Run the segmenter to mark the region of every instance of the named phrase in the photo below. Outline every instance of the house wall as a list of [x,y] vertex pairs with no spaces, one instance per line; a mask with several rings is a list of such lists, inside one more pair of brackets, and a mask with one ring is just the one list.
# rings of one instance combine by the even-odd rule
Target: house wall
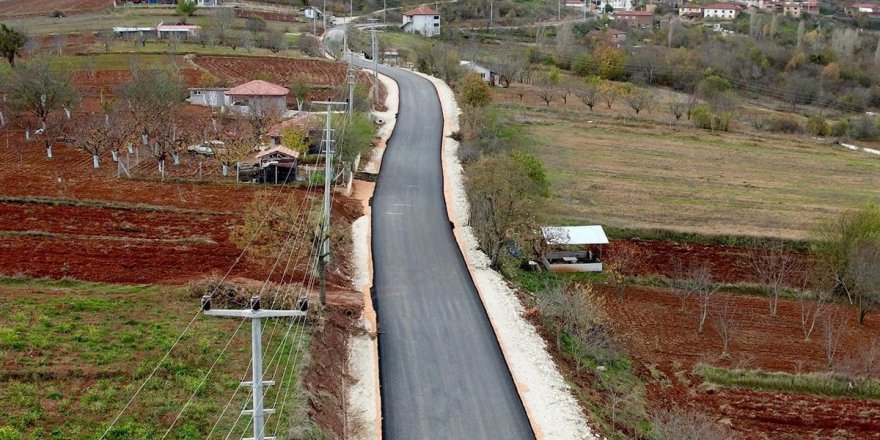
[[420,34],[428,37],[435,36],[440,34],[440,15],[416,15],[414,16],[404,16],[404,24],[411,23],[409,27],[406,28],[407,32]]
[[225,91],[221,90],[191,90],[189,99],[188,99],[191,104],[212,107],[219,107],[231,105],[231,99],[225,95]]
[[704,17],[709,18],[713,18],[732,19],[736,18],[736,9],[704,9]]
[[283,113],[287,110],[287,102],[285,96],[230,96],[228,104],[233,110],[243,114],[249,114],[252,110],[261,111],[275,111]]

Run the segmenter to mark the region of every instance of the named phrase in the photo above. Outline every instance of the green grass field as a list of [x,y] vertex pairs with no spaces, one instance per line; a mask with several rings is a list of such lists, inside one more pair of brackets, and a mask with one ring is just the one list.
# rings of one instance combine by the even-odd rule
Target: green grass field
[[552,182],[552,195],[548,213],[549,221],[571,224],[598,223],[621,228],[653,228],[713,235],[773,236],[790,239],[808,238],[822,222],[844,209],[880,200],[877,177],[880,172],[880,157],[851,151],[803,137],[745,133],[711,133],[683,125],[671,125],[643,119],[589,113],[575,109],[574,98],[567,105],[548,109],[511,103],[503,104],[504,110],[514,115],[530,137],[531,150],[541,158]]
[[[0,435],[11,433],[23,439],[51,438],[60,439],[97,438],[118,413],[196,313],[199,299],[191,298],[184,287],[147,285],[118,285],[65,280],[61,281],[0,278],[0,358],[4,362],[0,377]],[[168,438],[205,438],[235,392],[235,397],[214,431],[226,435],[249,395],[247,387],[236,390],[250,362],[250,326],[238,320],[200,317],[117,423],[107,438],[120,439],[158,438],[163,435],[192,394],[193,399],[169,433]],[[291,426],[312,426],[305,418],[304,400],[299,379],[308,345],[308,332],[300,333],[301,324],[294,325],[288,339],[283,338],[287,326],[273,321],[264,326],[265,362],[267,375],[273,375],[280,386],[270,387],[266,399],[273,404],[279,392],[286,397],[281,429]],[[201,383],[234,333],[233,341],[205,382]],[[236,439],[244,429],[248,418],[243,416],[235,430]],[[280,416],[269,417],[272,428]],[[299,352],[293,340],[301,342]]]

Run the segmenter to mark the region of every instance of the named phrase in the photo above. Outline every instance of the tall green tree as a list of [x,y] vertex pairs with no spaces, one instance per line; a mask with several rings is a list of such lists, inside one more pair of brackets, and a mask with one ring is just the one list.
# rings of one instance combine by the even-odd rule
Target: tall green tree
[[26,35],[4,24],[0,24],[0,52],[9,63],[11,66],[15,66],[15,58],[21,49],[25,44],[27,40]]
[[183,0],[177,4],[177,12],[187,17],[192,17],[196,12],[198,7],[196,0]]
[[488,105],[492,102],[491,90],[485,81],[478,74],[471,72],[466,75],[461,79],[458,93],[459,101],[464,105],[474,107],[484,107]]

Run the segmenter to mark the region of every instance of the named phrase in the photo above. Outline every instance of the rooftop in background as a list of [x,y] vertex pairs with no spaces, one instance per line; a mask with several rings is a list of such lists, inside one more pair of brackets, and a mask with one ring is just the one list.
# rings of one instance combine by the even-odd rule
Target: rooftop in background
[[431,8],[424,4],[423,4],[418,7],[414,9],[404,13],[402,14],[406,16],[425,15],[439,15],[439,12]]
[[235,96],[286,96],[290,90],[284,87],[261,80],[253,80],[228,90],[225,94]]
[[621,10],[619,11],[615,10],[613,15],[620,16],[654,16],[654,13],[649,11],[627,11]]
[[717,4],[712,4],[704,6],[703,5],[703,9],[722,10],[742,10],[742,7],[736,4],[730,3],[715,3]]
[[280,137],[284,129],[289,128],[308,131],[320,129],[320,120],[314,115],[309,113],[301,112],[295,115],[291,118],[281,122],[272,127],[268,133],[269,136],[274,137]]
[[256,155],[256,159],[261,159],[264,157],[279,153],[286,156],[293,158],[298,158],[299,154],[298,152],[286,147],[282,146],[278,146],[262,152]]
[[602,226],[598,225],[583,226],[559,227],[554,226],[548,227],[542,227],[542,234],[548,244],[561,245],[603,244],[608,244],[609,242]]

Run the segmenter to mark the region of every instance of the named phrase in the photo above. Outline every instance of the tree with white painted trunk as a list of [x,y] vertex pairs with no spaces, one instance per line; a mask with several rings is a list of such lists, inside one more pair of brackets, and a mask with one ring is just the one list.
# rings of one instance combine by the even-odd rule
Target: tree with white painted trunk
[[720,286],[713,281],[710,269],[704,266],[692,268],[689,272],[687,281],[688,289],[698,298],[699,314],[699,318],[698,333],[702,333],[707,319],[712,301],[719,290]]
[[132,136],[131,125],[127,119],[125,112],[111,111],[85,115],[77,118],[76,124],[72,131],[73,146],[89,154],[92,158],[93,168],[98,169],[100,165],[100,158],[102,154],[110,153],[115,158],[117,153],[126,143],[131,141]]
[[787,285],[797,274],[802,272],[803,266],[796,256],[789,252],[781,242],[771,241],[752,251],[750,255],[750,262],[757,280],[767,292],[769,299],[769,315],[774,318],[777,314],[779,296],[785,291]]
[[215,120],[215,125],[216,129],[213,134],[215,140],[221,143],[214,143],[208,142],[207,144],[212,151],[212,157],[219,162],[224,177],[228,176],[230,166],[236,166],[252,152],[255,150],[258,144],[251,126],[240,120],[230,118],[226,119],[221,117]]

